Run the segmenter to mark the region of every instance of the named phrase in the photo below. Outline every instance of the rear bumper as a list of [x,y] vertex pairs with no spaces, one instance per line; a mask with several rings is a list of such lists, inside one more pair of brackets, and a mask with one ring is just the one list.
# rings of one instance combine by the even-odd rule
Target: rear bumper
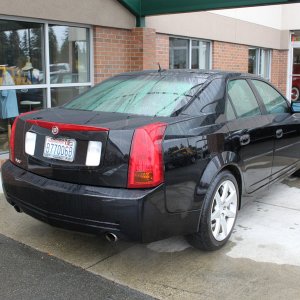
[[178,234],[188,234],[196,231],[199,215],[198,211],[181,214],[170,214],[165,209],[165,193],[163,185],[151,190],[137,190],[97,187],[76,184],[52,180],[29,172],[16,166],[8,160],[2,167],[2,178],[3,188],[7,201],[12,205],[17,205],[27,214],[35,218],[52,225],[68,229],[99,234],[99,233],[112,232],[122,238],[127,238],[134,241],[149,242]]

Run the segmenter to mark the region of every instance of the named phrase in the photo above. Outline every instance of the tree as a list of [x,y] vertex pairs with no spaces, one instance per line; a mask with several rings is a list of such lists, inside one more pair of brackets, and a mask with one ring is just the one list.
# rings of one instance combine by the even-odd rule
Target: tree
[[61,47],[60,52],[59,61],[57,62],[64,63],[69,63],[69,49],[70,45],[69,40],[69,36],[68,29],[66,29],[64,35],[65,35],[64,40]]
[[21,45],[19,35],[17,31],[15,30],[13,31],[11,31],[8,38],[9,44],[9,46],[7,58],[7,64],[10,66],[17,66],[22,67],[18,64],[20,64],[20,59],[23,53],[21,47]]
[[29,56],[29,44],[27,30],[24,30],[21,42],[21,48],[24,54],[24,55]]
[[9,43],[8,38],[5,32],[6,31],[0,31],[0,65],[4,65],[7,64],[7,58],[9,46]]
[[56,35],[52,27],[49,27],[49,47],[50,63],[53,64],[58,63],[58,59],[59,53],[58,44]]
[[29,32],[30,36],[29,41],[30,41],[29,48],[29,56],[31,60],[33,67],[37,69],[42,70],[43,66],[42,65],[43,60],[42,57],[42,44],[43,46],[42,39],[42,29],[40,26],[36,28],[31,28]]

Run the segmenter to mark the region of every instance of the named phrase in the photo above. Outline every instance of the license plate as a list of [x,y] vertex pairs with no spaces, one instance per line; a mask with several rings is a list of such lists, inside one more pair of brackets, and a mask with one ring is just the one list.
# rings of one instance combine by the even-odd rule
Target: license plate
[[49,158],[66,161],[71,162],[73,162],[75,154],[76,146],[76,140],[72,139],[55,139],[51,137],[46,137],[45,142],[43,156]]

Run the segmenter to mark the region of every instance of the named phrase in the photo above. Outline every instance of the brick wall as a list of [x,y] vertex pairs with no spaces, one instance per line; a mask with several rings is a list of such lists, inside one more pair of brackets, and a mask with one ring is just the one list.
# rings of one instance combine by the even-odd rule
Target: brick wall
[[271,77],[271,81],[284,95],[286,94],[287,82],[288,59],[288,51],[286,50],[273,50],[272,52],[272,56]]
[[[116,74],[124,72],[149,69],[157,69],[158,61],[163,69],[169,69],[169,36],[162,34],[156,34],[155,30],[150,28],[134,28],[131,30],[117,29],[101,27],[94,27],[94,44],[95,84]],[[212,41],[212,63],[213,69],[222,70],[228,70],[242,72],[248,72],[248,47],[250,46],[216,41]],[[288,51],[272,50],[271,82],[285,94],[286,88],[288,57]]]
[[212,62],[213,69],[220,70],[226,70],[242,72],[248,72],[248,46],[230,43],[215,41],[213,41],[212,46],[212,52],[213,64]]
[[134,70],[141,70],[152,69],[156,68],[157,63],[156,62],[156,33],[154,29],[148,28],[133,28],[131,32],[132,36],[132,41],[133,41],[132,45],[131,54],[133,61],[134,59],[132,66]]
[[[213,69],[222,70],[229,70],[241,72],[248,72],[248,52],[249,46],[216,41],[213,41]],[[286,92],[287,75],[288,63],[288,50],[273,50],[272,53],[271,76],[271,81],[285,96]]]
[[94,71],[95,83],[99,82],[118,73],[130,71],[132,70],[131,65],[131,46],[133,42],[131,38],[132,34],[130,30],[116,29],[100,27],[94,27]]
[[169,37],[168,35],[158,34],[156,36],[156,59],[160,64],[162,69],[169,69]]
[[[169,54],[168,37],[163,35],[157,34],[154,29],[146,28],[134,28],[131,30],[117,29],[101,27],[94,27],[94,71],[95,83],[101,82],[103,80],[119,73],[131,71],[150,69],[157,69],[157,62],[160,61],[162,67],[165,68],[169,66]],[[167,50],[167,54],[163,52]]]

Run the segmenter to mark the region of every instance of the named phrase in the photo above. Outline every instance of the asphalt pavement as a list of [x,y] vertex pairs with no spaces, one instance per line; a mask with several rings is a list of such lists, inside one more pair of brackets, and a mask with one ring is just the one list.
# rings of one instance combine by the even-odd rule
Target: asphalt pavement
[[148,300],[155,299],[139,292],[93,274],[81,268],[73,266],[48,254],[37,251],[28,246],[15,241],[0,234],[0,299],[11,300],[21,299],[24,300],[29,300],[80,299],[84,299],[119,300],[123,299],[138,300],[143,299]]

